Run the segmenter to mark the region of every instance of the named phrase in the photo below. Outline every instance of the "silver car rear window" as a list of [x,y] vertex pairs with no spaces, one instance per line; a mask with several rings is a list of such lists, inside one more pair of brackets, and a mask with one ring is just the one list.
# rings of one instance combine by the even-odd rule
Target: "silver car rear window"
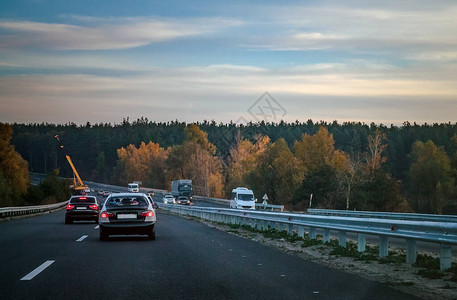
[[111,198],[107,200],[106,206],[109,207],[129,207],[146,206],[148,205],[147,201],[144,197],[138,196],[140,197],[127,197],[118,196],[114,197],[111,197]]

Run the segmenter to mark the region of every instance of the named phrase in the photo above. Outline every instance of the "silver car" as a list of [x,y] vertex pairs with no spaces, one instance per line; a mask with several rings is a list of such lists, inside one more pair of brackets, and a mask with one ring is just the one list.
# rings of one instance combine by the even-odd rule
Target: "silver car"
[[171,204],[175,204],[176,202],[174,196],[171,194],[166,194],[163,198],[163,203],[166,204],[170,203]]
[[177,204],[186,205],[190,205],[191,203],[188,197],[186,196],[179,196],[177,200]]

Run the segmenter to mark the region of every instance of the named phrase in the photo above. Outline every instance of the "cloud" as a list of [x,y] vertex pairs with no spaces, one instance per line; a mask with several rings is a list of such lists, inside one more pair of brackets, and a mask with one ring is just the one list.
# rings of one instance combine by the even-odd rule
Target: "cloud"
[[[221,121],[235,120],[242,116],[247,119],[246,110],[267,90],[288,112],[286,119],[292,122],[296,119],[355,120],[400,124],[405,120],[423,122],[454,120],[457,73],[457,7],[453,1],[399,1],[388,0],[380,2],[326,0],[307,5],[243,5],[242,10],[234,4],[220,8],[220,15],[237,17],[164,18],[160,17],[108,17],[100,18],[72,15],[61,15],[61,23],[49,23],[0,19],[0,110],[0,120],[8,121],[91,122],[116,122],[127,116],[132,118],[146,116],[152,120],[165,121],[177,119],[191,121],[210,119]],[[159,47],[146,47],[129,51],[94,51],[113,49],[129,49],[163,42],[171,42]],[[209,11],[201,10],[201,16],[218,14],[214,7]],[[282,51],[301,51],[292,53]]]
[[225,122],[243,117],[249,121],[248,108],[267,90],[288,112],[284,120],[307,119],[344,120],[401,124],[405,120],[421,122],[446,122],[454,119],[457,74],[451,72],[450,66],[446,77],[440,76],[441,69],[431,69],[426,77],[423,71],[376,64],[361,60],[335,64],[315,64],[282,68],[263,68],[234,65],[214,65],[203,67],[157,68],[150,72],[122,77],[79,74],[45,75],[28,75],[0,77],[0,120],[14,122],[39,122],[43,121],[65,123],[71,120],[78,123],[91,122],[117,122],[128,116],[132,118],[145,116],[152,120],[165,121],[176,119],[190,121],[209,119]]
[[78,25],[34,22],[28,21],[0,21],[0,29],[4,32],[1,36],[0,48],[26,48],[37,47],[46,49],[65,50],[94,50],[125,49],[138,47],[154,43],[163,42],[181,38],[210,34],[223,28],[242,25],[240,21],[233,19],[215,18],[173,19],[140,17],[136,18],[94,18],[82,17],[80,18],[70,18],[84,22]]
[[372,5],[357,3],[351,3],[344,6],[339,1],[332,4],[328,1],[320,6],[276,6],[259,8],[259,13],[269,22],[262,22],[258,26],[268,27],[267,34],[261,34],[244,45],[249,48],[276,51],[300,51],[321,50],[346,51],[354,54],[361,53],[400,55],[403,60],[413,54],[417,56],[427,52],[455,52],[457,45],[457,5],[450,3],[437,5],[424,11],[419,5],[410,6],[392,3],[383,5],[378,3]]

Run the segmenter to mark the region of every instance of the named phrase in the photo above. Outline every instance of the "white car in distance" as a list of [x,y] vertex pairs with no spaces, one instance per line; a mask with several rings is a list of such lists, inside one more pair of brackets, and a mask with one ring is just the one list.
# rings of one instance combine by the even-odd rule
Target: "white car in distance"
[[163,203],[166,204],[171,203],[169,204],[174,204],[176,203],[175,199],[172,194],[167,194],[165,195],[164,195],[163,199]]

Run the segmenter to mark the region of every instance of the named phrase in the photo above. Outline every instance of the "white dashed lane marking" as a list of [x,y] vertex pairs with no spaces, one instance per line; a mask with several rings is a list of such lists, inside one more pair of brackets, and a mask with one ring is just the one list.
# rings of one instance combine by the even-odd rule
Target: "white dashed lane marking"
[[81,236],[78,240],[77,238],[76,242],[80,242],[84,240],[84,239],[88,237],[88,235],[85,235]]
[[97,227],[96,225],[94,229],[98,229],[99,227],[99,225],[97,225]]
[[28,274],[19,280],[30,280],[32,279],[48,267],[53,263],[54,263],[54,260],[48,260]]

